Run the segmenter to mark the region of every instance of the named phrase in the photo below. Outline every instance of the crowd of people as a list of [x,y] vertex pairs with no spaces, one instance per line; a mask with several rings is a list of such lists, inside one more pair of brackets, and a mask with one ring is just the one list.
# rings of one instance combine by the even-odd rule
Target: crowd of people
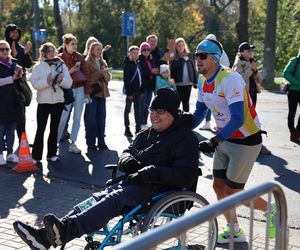
[[[260,91],[260,77],[257,66],[259,62],[252,56],[255,46],[246,42],[241,43],[232,69],[222,64],[221,58],[225,56],[223,46],[212,33],[198,44],[194,53],[190,52],[184,38],[176,38],[175,43],[175,52],[169,54],[170,61],[163,61],[163,51],[157,47],[158,39],[156,35],[149,35],[139,46],[131,44],[124,62],[124,114],[125,136],[132,137],[129,115],[133,103],[136,136],[129,148],[124,151],[119,160],[118,166],[121,171],[128,175],[127,179],[94,196],[97,204],[82,213],[72,212],[61,219],[51,214],[44,217],[44,227],[38,231],[19,221],[14,223],[14,227],[19,236],[31,247],[38,242],[42,249],[63,244],[86,233],[90,233],[103,226],[107,220],[119,214],[123,206],[133,206],[143,199],[145,185],[146,181],[160,181],[162,185],[189,189],[196,183],[199,148],[203,153],[213,153],[213,188],[219,200],[244,189],[256,159],[262,148],[262,134],[259,119],[255,109],[257,95]],[[47,160],[55,162],[59,160],[57,145],[65,137],[71,112],[73,112],[73,120],[70,138],[69,152],[78,154],[82,151],[77,147],[76,142],[83,113],[86,143],[89,150],[104,150],[108,148],[105,141],[106,99],[110,95],[108,85],[111,75],[107,62],[103,59],[103,52],[112,46],[105,46],[92,36],[87,40],[84,54],[77,52],[77,38],[72,34],[64,34],[61,53],[57,54],[55,45],[47,41],[39,48],[39,60],[32,70],[31,83],[37,94],[37,128],[32,151],[34,161],[42,161],[43,149],[43,139],[48,117],[51,116],[50,129],[47,144]],[[6,33],[9,41],[0,40],[0,103],[0,165],[9,161],[18,162],[18,156],[12,150],[15,130],[25,131],[25,106],[20,100],[17,89],[20,79],[24,76],[25,68],[32,65],[28,54],[31,48],[30,42],[24,47],[18,43],[21,35],[20,29],[15,25],[9,25]],[[292,79],[298,77],[300,70],[292,71],[298,62],[293,59],[285,70],[286,78],[292,70],[291,85],[289,96],[289,128],[291,132],[291,140],[299,143],[299,124],[294,128],[294,119],[299,97],[299,82]],[[223,230],[219,230],[218,243],[228,243],[233,230],[234,241],[241,242],[247,240],[235,214],[231,225],[229,213],[224,215],[229,225]],[[215,135],[210,139],[199,143],[191,131],[205,119],[209,110],[216,121]],[[193,114],[189,113],[189,101],[192,87],[197,88],[198,98]],[[275,237],[275,207],[272,207],[269,225],[269,237]],[[254,208],[267,212],[267,203],[259,197],[255,202]],[[71,88],[73,101],[66,103],[66,96]],[[3,147],[7,147],[7,159],[3,157]],[[149,115],[151,124],[147,127]],[[102,219],[94,220],[95,216]]]

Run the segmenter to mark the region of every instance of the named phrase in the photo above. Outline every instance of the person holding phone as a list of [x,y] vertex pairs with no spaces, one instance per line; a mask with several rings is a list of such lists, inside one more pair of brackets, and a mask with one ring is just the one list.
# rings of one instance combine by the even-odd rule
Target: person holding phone
[[84,105],[85,101],[85,98],[89,98],[87,83],[87,78],[82,71],[82,65],[84,62],[84,56],[77,51],[77,38],[72,34],[65,34],[63,37],[63,53],[59,54],[59,57],[64,61],[67,66],[73,81],[72,86],[73,91],[74,95],[74,102],[66,106],[62,114],[59,126],[57,139],[58,143],[62,137],[67,121],[70,115],[71,109],[73,106],[73,121],[71,133],[70,138],[71,143],[69,146],[69,152],[76,154],[80,154],[81,150],[77,147],[76,142],[80,127],[80,123]]
[[[16,126],[21,119],[22,121],[22,106],[21,104],[22,98],[18,90],[19,79],[22,77],[22,68],[16,64],[16,60],[10,55],[11,51],[9,43],[4,40],[0,40],[0,165],[5,165],[7,161],[14,162],[18,162],[18,156],[13,153],[13,147],[14,143]],[[7,156],[5,161],[3,154],[4,148],[4,135],[6,139],[7,151]]]

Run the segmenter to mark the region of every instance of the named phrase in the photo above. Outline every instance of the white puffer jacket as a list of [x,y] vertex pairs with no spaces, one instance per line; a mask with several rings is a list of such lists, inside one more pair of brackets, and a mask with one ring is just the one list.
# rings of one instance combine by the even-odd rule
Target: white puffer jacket
[[63,72],[64,76],[62,82],[57,87],[56,85],[55,90],[50,83],[50,86],[47,81],[48,74],[51,72],[51,68],[48,63],[42,61],[34,67],[32,71],[31,78],[31,83],[33,87],[33,88],[37,90],[37,102],[40,104],[49,104],[64,103],[64,97],[63,90],[59,87],[66,88],[71,88],[72,84],[72,79],[69,73],[68,69],[64,63],[63,66]]

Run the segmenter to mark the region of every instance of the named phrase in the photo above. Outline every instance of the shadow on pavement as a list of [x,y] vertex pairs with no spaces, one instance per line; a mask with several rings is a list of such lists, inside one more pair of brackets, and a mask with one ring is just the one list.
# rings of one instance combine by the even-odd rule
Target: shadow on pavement
[[[246,242],[235,242],[234,245],[234,250],[248,250],[249,248],[249,244]],[[229,244],[221,244],[217,243],[216,249],[229,249]]]
[[274,179],[277,181],[288,188],[295,191],[299,193],[300,191],[300,184],[299,186],[300,180],[300,175],[296,172],[287,168],[288,162],[282,158],[272,154],[273,155],[259,155],[256,161],[263,165],[267,165],[268,166],[279,176]]

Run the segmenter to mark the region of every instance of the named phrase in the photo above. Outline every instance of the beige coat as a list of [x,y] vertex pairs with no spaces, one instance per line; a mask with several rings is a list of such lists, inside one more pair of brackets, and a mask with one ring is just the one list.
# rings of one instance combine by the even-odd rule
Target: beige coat
[[111,74],[107,71],[101,72],[93,62],[87,59],[82,68],[83,73],[87,76],[88,80],[87,84],[88,88],[88,93],[91,94],[91,86],[96,83],[100,85],[102,90],[102,91],[98,93],[93,97],[103,97],[105,98],[110,96],[108,87],[108,83],[111,79]]
[[242,76],[246,83],[246,87],[248,91],[249,89],[249,80],[251,75],[253,74],[255,82],[257,86],[258,93],[260,93],[260,84],[262,81],[262,77],[260,72],[253,72],[250,65],[250,62],[245,60],[241,60],[239,56],[236,56],[235,61],[232,67],[233,70],[237,72]]

